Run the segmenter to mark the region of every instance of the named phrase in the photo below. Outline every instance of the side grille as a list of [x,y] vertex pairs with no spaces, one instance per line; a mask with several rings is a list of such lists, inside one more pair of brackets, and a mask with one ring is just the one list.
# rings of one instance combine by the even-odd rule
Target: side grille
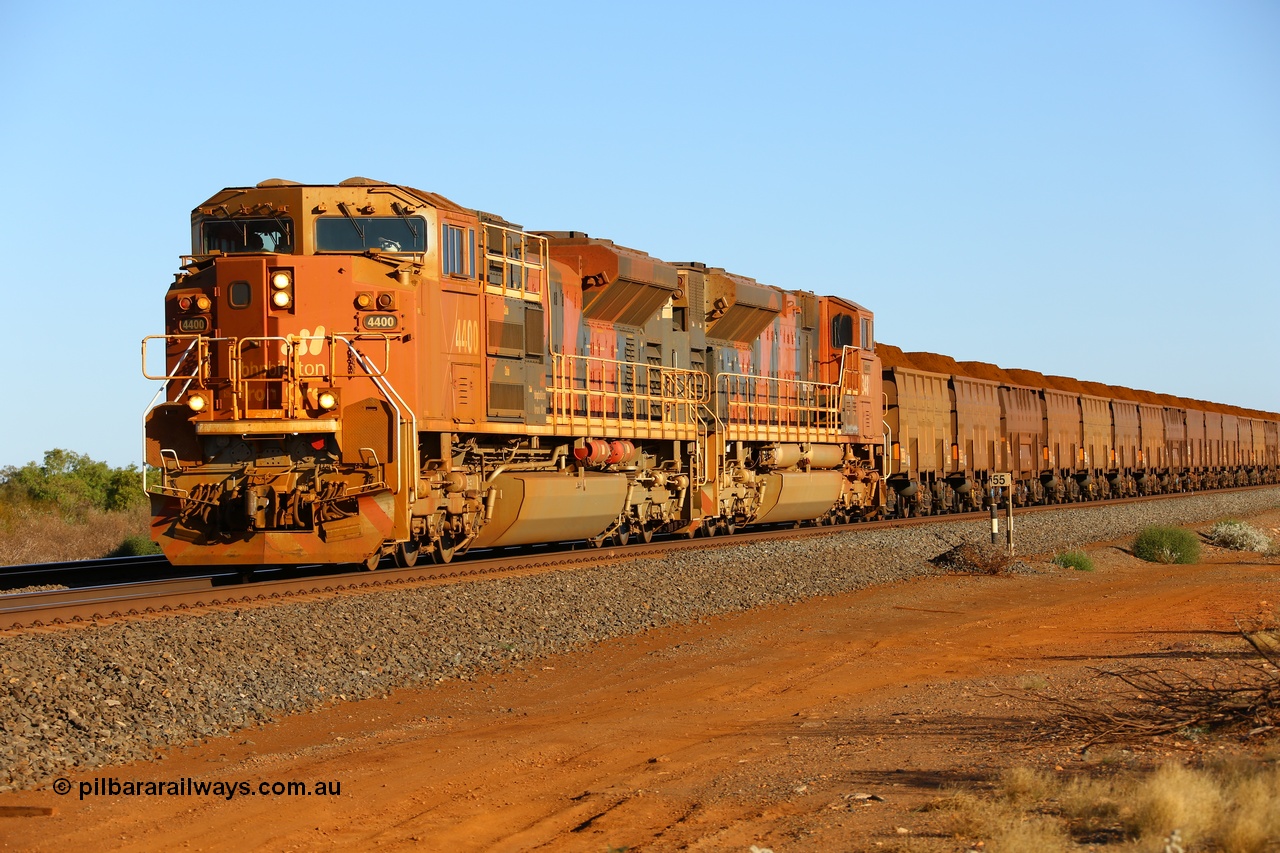
[[520,412],[524,410],[524,386],[517,384],[492,382],[489,387],[489,408],[495,410],[502,410]]
[[525,329],[523,324],[506,323],[499,321],[490,320],[488,325],[489,339],[489,348],[491,352],[500,352],[523,356],[525,343]]

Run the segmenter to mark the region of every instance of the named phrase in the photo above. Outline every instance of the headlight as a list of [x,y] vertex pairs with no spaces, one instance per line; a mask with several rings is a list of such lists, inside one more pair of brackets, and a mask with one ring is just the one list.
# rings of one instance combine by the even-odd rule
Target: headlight
[[373,304],[373,300],[371,295],[367,293],[361,293],[356,296],[355,301],[356,306],[361,309],[367,309],[371,308]]
[[206,399],[201,394],[193,394],[188,397],[187,403],[188,407],[194,412],[198,413],[204,410],[207,405]]
[[320,394],[318,398],[318,403],[321,408],[327,410],[333,409],[337,404],[337,398],[332,392],[326,391]]
[[195,298],[195,304],[198,310],[203,311],[208,311],[211,306],[211,300],[206,296],[202,295]]
[[279,308],[285,308],[289,306],[291,301],[290,294],[284,290],[277,290],[272,295],[272,303]]
[[279,290],[286,290],[291,284],[291,277],[289,273],[285,271],[277,271],[271,275],[271,284],[274,289]]

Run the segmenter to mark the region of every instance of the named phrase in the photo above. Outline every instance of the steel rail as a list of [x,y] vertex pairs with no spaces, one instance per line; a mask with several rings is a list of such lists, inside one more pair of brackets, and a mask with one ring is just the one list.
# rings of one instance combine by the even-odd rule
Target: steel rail
[[[267,606],[321,595],[389,591],[418,584],[511,577],[563,569],[587,568],[601,563],[650,558],[681,551],[734,547],[746,543],[935,524],[970,523],[983,520],[982,513],[970,512],[841,524],[759,529],[723,537],[669,538],[647,544],[593,548],[578,543],[573,550],[550,551],[539,554],[496,555],[454,563],[273,580],[213,587],[213,576],[71,590],[25,593],[0,597],[0,633],[27,629],[93,624],[104,620],[191,611],[220,606]],[[1271,484],[1201,492],[1156,495],[1017,508],[1018,513],[1097,509],[1120,504],[1140,503],[1280,487]]]
[[172,568],[164,556],[158,554],[128,557],[115,557],[47,563],[20,564],[0,567],[0,589],[12,589],[30,586],[79,583],[91,583],[97,585],[109,582],[120,582],[153,578],[157,572],[164,572]]

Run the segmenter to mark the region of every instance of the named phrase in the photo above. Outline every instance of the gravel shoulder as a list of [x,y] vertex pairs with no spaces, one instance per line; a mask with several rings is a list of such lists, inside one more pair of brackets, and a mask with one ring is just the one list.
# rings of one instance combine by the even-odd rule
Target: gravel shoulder
[[[909,809],[949,782],[991,773],[1035,725],[1035,709],[1015,708],[1000,693],[1026,677],[1075,684],[1089,661],[1159,652],[1193,657],[1230,636],[1234,617],[1278,600],[1276,560],[1253,557],[1177,568],[1143,565],[1115,547],[1099,547],[1100,571],[1086,575],[1028,560],[1012,576],[946,577],[926,561],[963,540],[982,541],[990,532],[979,522],[901,531],[861,531],[522,579],[351,596],[294,605],[0,638],[0,730],[1,809],[57,809],[52,816],[0,819],[0,849],[62,849],[94,839],[118,849],[242,846],[284,850],[328,845],[410,850],[429,840],[442,849],[750,849],[862,849],[860,839],[930,832]],[[1127,535],[1141,526],[1257,515],[1280,527],[1280,489],[1025,517],[1017,527],[1021,550],[1044,553]],[[339,797],[78,796],[82,781],[207,780],[340,782]],[[1082,760],[1065,744],[1033,753],[1056,766]],[[74,793],[60,798],[48,786],[59,776],[71,781]]]

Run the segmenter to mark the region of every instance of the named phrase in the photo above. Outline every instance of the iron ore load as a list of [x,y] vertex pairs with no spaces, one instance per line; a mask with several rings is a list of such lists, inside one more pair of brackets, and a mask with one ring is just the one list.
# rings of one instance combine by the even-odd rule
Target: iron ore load
[[664,533],[713,535],[750,524],[848,522],[881,515],[981,509],[991,472],[1014,472],[1016,502],[1052,502],[1275,481],[1280,447],[1277,416],[876,347],[871,311],[842,298],[770,286],[699,262],[671,263],[580,232],[536,232],[416,189],[356,177],[337,185],[306,185],[280,180],[221,191],[192,212],[193,247],[165,297],[165,332],[143,340],[144,373],[165,383],[146,417],[146,462],[160,474],[151,489],[153,537],[174,564],[377,563],[385,554],[411,566],[424,554],[444,563],[463,550],[570,541],[623,543]]

